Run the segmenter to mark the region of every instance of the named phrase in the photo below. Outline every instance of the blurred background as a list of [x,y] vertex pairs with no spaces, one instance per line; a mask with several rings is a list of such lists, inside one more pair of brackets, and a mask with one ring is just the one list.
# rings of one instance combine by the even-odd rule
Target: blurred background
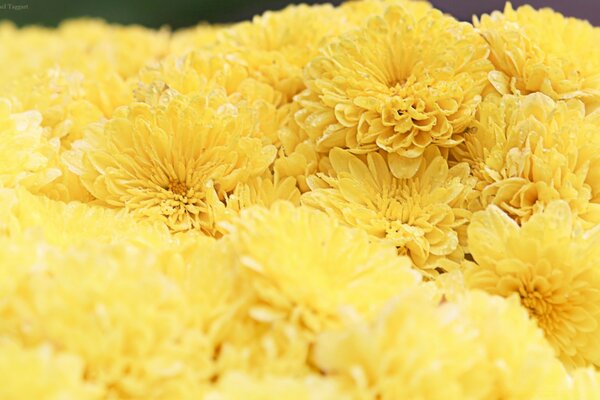
[[[282,8],[291,3],[328,3],[339,4],[342,0],[322,1],[309,0],[303,1],[267,0],[86,0],[0,0],[0,20],[9,20],[19,25],[36,24],[54,26],[63,19],[87,16],[92,17],[99,17],[111,22],[127,24],[135,23],[151,27],[169,26],[176,28],[194,25],[201,21],[226,23],[248,19],[269,9],[273,10]],[[537,8],[550,7],[566,15],[586,19],[596,26],[600,26],[600,0],[526,0],[524,1],[512,1],[513,6],[529,3]],[[436,7],[462,20],[470,21],[473,14],[487,13],[493,10],[503,8],[505,0],[430,0]]]

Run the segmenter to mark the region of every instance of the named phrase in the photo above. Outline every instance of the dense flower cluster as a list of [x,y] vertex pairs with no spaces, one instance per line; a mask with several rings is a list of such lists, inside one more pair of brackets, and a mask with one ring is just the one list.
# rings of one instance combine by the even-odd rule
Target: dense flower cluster
[[396,400],[405,399],[600,399],[600,28],[546,9],[511,8],[462,23],[419,0],[357,0],[340,5],[292,6],[228,26],[200,25],[179,31],[117,26],[90,19],[67,21],[56,28],[23,27],[0,23],[0,399],[298,399]]

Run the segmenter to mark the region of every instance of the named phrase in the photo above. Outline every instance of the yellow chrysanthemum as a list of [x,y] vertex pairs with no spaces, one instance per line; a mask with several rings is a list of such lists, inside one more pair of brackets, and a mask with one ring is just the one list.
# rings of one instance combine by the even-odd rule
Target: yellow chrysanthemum
[[225,26],[217,25],[210,25],[205,23],[201,23],[193,27],[181,29],[178,30],[173,33],[169,41],[169,54],[183,55],[198,48],[210,47],[216,43],[217,36],[219,31],[226,28]]
[[318,172],[330,172],[331,167],[328,161],[327,153],[319,153],[316,149],[316,144],[296,122],[294,116],[295,112],[300,109],[300,104],[293,102],[281,107],[281,117],[280,126],[278,132],[278,137],[280,145],[278,155],[274,163],[273,168],[275,179],[283,179],[289,177],[293,177],[296,181],[296,185],[302,193],[307,192],[311,190],[307,181],[309,176],[316,174]]
[[48,400],[64,399],[97,400],[101,399],[101,391],[84,380],[84,366],[81,360],[73,355],[57,353],[48,345],[35,348],[28,348],[3,338],[0,342],[0,397],[4,400],[20,400],[25,399]]
[[55,140],[49,140],[44,134],[44,129],[40,126],[42,118],[38,111],[13,112],[14,108],[8,100],[0,98],[0,187],[11,187],[22,186],[34,191],[40,190],[58,178],[61,173],[59,169],[53,167],[52,163],[58,156],[59,141]]
[[150,104],[164,104],[171,98],[179,94],[190,95],[198,94],[205,95],[213,91],[224,91],[230,102],[236,104],[244,101],[253,108],[259,120],[259,125],[258,129],[261,135],[273,143],[277,142],[277,132],[280,117],[276,107],[282,97],[272,87],[251,77],[251,73],[248,67],[228,55],[216,54],[212,51],[204,49],[191,52],[183,56],[171,56],[158,63],[149,64],[140,72],[135,93],[136,99]]
[[465,324],[455,306],[448,303],[438,306],[424,291],[409,291],[401,293],[373,322],[355,323],[340,331],[327,332],[318,337],[312,359],[325,375],[350,381],[361,398],[394,399],[483,399],[490,389],[491,377],[483,367],[486,354],[482,346],[477,344],[477,331]]
[[507,95],[501,98],[493,95],[487,97],[480,107],[478,119],[465,136],[465,142],[452,151],[455,159],[468,162],[478,181],[476,188],[480,194],[471,206],[474,211],[491,204],[497,205],[519,222],[524,221],[551,201],[561,199],[567,201],[574,212],[591,226],[600,223],[600,137],[597,130],[600,125],[600,113],[586,116],[583,103],[576,100],[556,102],[541,93],[536,93],[524,97]]
[[452,147],[460,142],[462,132],[472,120],[491,65],[486,59],[488,50],[484,42],[469,24],[461,23],[436,11],[431,11],[420,18],[398,6],[390,6],[383,17],[372,17],[365,28],[344,35],[322,50],[322,54],[308,65],[305,72],[307,90],[297,97],[304,109],[295,114],[298,122],[317,143],[317,149],[322,152],[335,147],[347,148],[359,154],[382,149],[390,153],[390,161],[394,164],[393,173],[398,178],[412,177],[418,168],[424,149],[431,144],[442,147]]
[[352,24],[359,26],[363,25],[367,21],[369,17],[377,15],[383,15],[385,11],[389,6],[394,5],[400,6],[410,13],[416,18],[422,17],[433,9],[429,2],[422,0],[355,0],[342,3],[338,8],[339,12],[343,14],[344,18]]
[[478,266],[468,271],[467,281],[471,287],[480,288],[492,293],[507,296],[514,293],[521,297],[521,303],[544,331],[546,336],[564,363],[568,365],[600,364],[600,276],[597,266],[600,259],[600,233],[598,229],[586,232],[573,228],[573,214],[565,202],[558,201],[549,204],[543,212],[534,215],[520,227],[507,215],[495,206],[490,206],[487,210],[474,214],[468,229],[469,247]]
[[[199,229],[210,234],[215,234],[214,220],[207,199],[224,199],[236,186],[264,173],[275,158],[275,148],[254,137],[257,124],[251,109],[220,102],[211,97],[188,97],[176,96],[165,106],[152,106],[142,103],[133,103],[130,107],[125,108],[101,129],[91,132],[78,146],[80,152],[72,154],[71,168],[81,176],[82,183],[101,203],[111,207],[125,208],[138,217],[162,221],[173,231]],[[78,163],[77,154],[81,157]]]
[[573,371],[570,382],[570,395],[569,399],[578,400],[596,400],[600,399],[600,371],[592,368],[579,368]]
[[437,149],[433,147],[425,151],[415,175],[408,179],[396,179],[390,171],[389,156],[375,152],[368,154],[361,159],[348,151],[337,148],[332,150],[329,156],[335,175],[318,174],[322,181],[312,180],[313,190],[304,194],[300,200],[303,204],[323,210],[349,225],[363,229],[373,236],[386,239],[397,247],[400,254],[408,254],[415,264],[430,274],[434,274],[437,267],[446,270],[454,264],[449,260],[460,261],[463,257],[462,245],[467,244],[465,227],[470,213],[464,209],[472,187],[468,166],[460,164],[450,168]]
[[479,291],[470,291],[455,299],[459,311],[477,332],[477,340],[485,349],[487,356],[483,367],[489,370],[488,374],[492,379],[492,386],[488,395],[482,399],[543,400],[560,400],[566,398],[568,377],[567,372],[545,338],[543,333],[529,317],[526,311],[520,306],[517,296],[506,299]]
[[510,93],[523,95],[535,92],[541,92],[556,100],[578,98],[591,105],[600,103],[600,28],[594,27],[586,21],[566,17],[548,8],[537,10],[528,5],[520,7],[515,11],[508,2],[503,13],[498,11],[474,20],[474,24],[490,46],[490,58],[496,70],[489,74],[489,80],[497,91],[502,94]]
[[205,400],[237,400],[241,399],[250,400],[278,399],[301,400],[345,400],[356,399],[351,394],[340,389],[335,380],[313,375],[301,378],[270,376],[261,379],[257,379],[245,374],[233,371],[220,380],[215,390],[207,394]]
[[223,51],[248,65],[253,77],[272,86],[282,95],[282,104],[288,102],[305,87],[302,76],[302,69],[310,59],[317,54],[319,46],[328,38],[351,27],[341,24],[340,15],[331,5],[310,6],[306,5],[294,5],[277,12],[268,11],[261,16],[257,16],[250,22],[242,22],[220,32],[217,44],[218,51]]
[[211,376],[211,364],[214,348],[208,336],[194,323],[196,310],[187,301],[179,287],[159,272],[156,255],[146,249],[138,249],[127,245],[105,246],[89,242],[82,249],[60,250],[27,236],[20,238],[1,239],[0,264],[0,294],[3,299],[0,309],[0,331],[3,337],[11,337],[27,346],[36,347],[47,343],[54,349],[78,356],[84,363],[86,381],[100,386],[106,393],[106,398],[198,398]]
[[60,248],[67,248],[84,244],[90,241],[101,243],[130,243],[153,249],[166,248],[173,242],[168,231],[162,224],[155,226],[137,221],[122,210],[118,211],[102,207],[73,202],[67,204],[40,196],[33,195],[24,190],[0,189],[0,207],[3,211],[0,215],[0,236],[3,232],[10,237],[17,236],[29,232],[34,232],[44,238],[46,242]]
[[414,286],[418,283],[418,274],[411,270],[409,259],[396,256],[394,247],[383,243],[371,242],[365,232],[343,226],[336,220],[319,211],[303,207],[297,208],[287,202],[278,202],[270,208],[254,207],[243,210],[238,221],[230,226],[230,239],[258,299],[251,307],[250,314],[255,320],[266,323],[283,320],[299,325],[308,332],[317,332],[328,326],[335,326],[339,321],[340,307],[350,307],[362,315],[372,315],[386,301],[402,288]]

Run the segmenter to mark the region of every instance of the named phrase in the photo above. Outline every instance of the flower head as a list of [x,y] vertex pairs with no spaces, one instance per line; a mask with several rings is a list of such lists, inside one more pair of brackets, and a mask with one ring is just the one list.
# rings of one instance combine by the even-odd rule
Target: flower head
[[207,198],[224,199],[236,186],[264,173],[275,158],[275,148],[270,145],[264,145],[256,131],[257,124],[251,109],[224,102],[211,103],[216,99],[210,97],[190,97],[176,96],[165,106],[152,106],[142,103],[135,103],[124,109],[104,126],[90,132],[83,141],[78,143],[80,161],[71,161],[71,168],[81,176],[82,182],[94,197],[107,206],[125,208],[138,217],[162,221],[173,231],[198,229],[210,234],[215,234],[214,221]]
[[319,211],[303,207],[297,208],[286,202],[278,202],[270,208],[254,207],[243,210],[238,221],[230,226],[229,239],[232,243],[257,297],[257,303],[250,308],[250,315],[256,320],[266,323],[281,320],[288,321],[311,333],[318,332],[328,326],[334,326],[339,323],[341,308],[350,307],[362,315],[370,315],[377,311],[381,305],[402,288],[415,286],[419,280],[418,274],[411,270],[409,260],[404,257],[398,257],[393,246],[371,241],[365,232],[344,226],[334,219]]
[[362,228],[374,237],[386,239],[397,247],[400,254],[408,254],[416,265],[429,273],[435,273],[435,268],[447,269],[452,265],[445,257],[459,261],[463,258],[463,252],[460,243],[465,244],[465,227],[470,213],[463,208],[472,189],[468,166],[464,163],[450,168],[436,148],[432,147],[425,151],[414,177],[407,179],[398,179],[391,174],[394,169],[391,158],[383,152],[374,152],[360,158],[345,150],[333,149],[329,156],[334,175],[317,174],[320,180],[312,179],[313,190],[304,194],[301,199],[302,203],[325,211],[351,226]]
[[592,26],[586,21],[566,17],[548,8],[536,10],[527,4],[515,10],[507,2],[504,13],[497,11],[474,20],[475,26],[489,44],[491,50],[489,58],[494,65],[495,71],[489,73],[489,79],[494,88],[501,94],[511,93],[524,95],[535,92],[541,92],[555,100],[578,98],[589,104],[598,104],[600,100],[600,50],[597,45],[600,40],[600,29]]
[[510,217],[495,206],[490,206],[487,210],[474,214],[468,230],[469,247],[478,266],[468,271],[467,280],[470,287],[479,288],[503,296],[518,295],[531,316],[544,331],[546,337],[566,365],[600,365],[600,276],[597,266],[600,259],[600,233],[598,229],[586,232],[573,228],[573,214],[564,200],[549,204],[543,212],[534,215],[520,227]]
[[544,94],[537,93],[526,96],[488,96],[480,107],[478,119],[465,136],[465,142],[451,151],[456,160],[469,163],[477,181],[476,188],[479,194],[471,207],[475,211],[491,204],[497,205],[519,222],[525,221],[552,201],[560,199],[567,201],[575,214],[592,226],[600,222],[600,138],[597,131],[600,120],[600,113],[586,116],[583,103],[577,100],[555,102]]
[[382,149],[389,153],[392,160],[403,165],[402,169],[393,170],[394,175],[401,178],[412,177],[418,168],[424,149],[430,145],[452,147],[460,142],[462,132],[472,120],[491,65],[486,58],[488,51],[484,41],[469,24],[461,23],[434,10],[420,17],[399,6],[390,6],[384,15],[371,18],[366,27],[347,33],[323,48],[320,56],[309,63],[305,71],[307,89],[297,99],[304,108],[295,115],[298,122],[316,142],[318,151],[326,151],[334,147],[348,148],[357,153],[366,153]]
[[41,190],[59,177],[61,173],[59,169],[53,166],[53,161],[57,158],[59,142],[46,137],[41,126],[42,117],[38,111],[14,112],[14,106],[6,99],[0,99],[0,187],[12,187],[23,186],[33,191]]

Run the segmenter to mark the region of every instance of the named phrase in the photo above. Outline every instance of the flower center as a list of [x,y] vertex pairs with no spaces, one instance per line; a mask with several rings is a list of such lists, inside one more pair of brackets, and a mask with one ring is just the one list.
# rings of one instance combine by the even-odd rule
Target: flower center
[[168,190],[175,194],[183,196],[185,196],[188,190],[187,186],[183,183],[177,180],[170,180],[168,187]]

